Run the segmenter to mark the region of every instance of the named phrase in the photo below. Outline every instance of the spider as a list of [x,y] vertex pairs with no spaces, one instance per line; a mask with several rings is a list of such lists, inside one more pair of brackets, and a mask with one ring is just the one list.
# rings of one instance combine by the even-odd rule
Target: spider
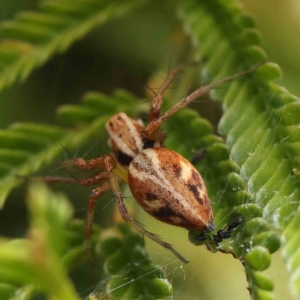
[[[187,160],[176,152],[162,146],[167,135],[159,128],[165,121],[188,104],[222,84],[233,80],[238,77],[253,71],[265,62],[262,62],[245,71],[222,79],[202,87],[185,97],[160,116],[160,110],[162,103],[162,94],[182,67],[182,65],[172,70],[152,100],[148,118],[149,124],[145,127],[141,121],[132,119],[124,113],[120,112],[109,119],[105,125],[109,136],[109,142],[113,153],[89,160],[77,158],[69,162],[76,167],[85,170],[97,170],[97,174],[92,177],[78,180],[74,179],[57,177],[47,177],[42,180],[49,182],[65,182],[78,184],[83,186],[98,185],[92,191],[88,200],[88,208],[86,224],[87,245],[91,238],[95,206],[98,199],[104,194],[112,190],[116,200],[120,214],[125,221],[129,223],[142,234],[169,250],[183,262],[189,262],[168,243],[163,241],[160,237],[146,230],[143,225],[135,220],[130,216],[124,203],[119,184],[120,180],[127,182],[135,199],[145,211],[155,218],[163,222],[191,230],[202,232],[197,239],[207,239],[207,235],[214,229],[213,216],[212,210],[205,185],[201,176],[194,166]],[[235,222],[211,237],[216,244],[224,239],[229,238],[232,231],[239,223]]]

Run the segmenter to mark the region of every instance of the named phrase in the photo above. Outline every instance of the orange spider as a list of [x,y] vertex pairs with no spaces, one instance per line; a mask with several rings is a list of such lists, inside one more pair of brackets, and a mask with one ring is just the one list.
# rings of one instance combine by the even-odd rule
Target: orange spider
[[[208,235],[214,229],[213,214],[205,185],[201,176],[194,166],[182,156],[171,150],[163,147],[163,143],[166,137],[165,133],[159,128],[169,118],[188,104],[220,85],[233,80],[238,77],[251,72],[263,64],[262,62],[243,72],[219,80],[214,83],[201,87],[180,101],[160,116],[160,110],[162,103],[162,93],[182,67],[180,66],[171,71],[152,101],[148,119],[150,123],[145,127],[140,120],[135,121],[122,112],[112,116],[105,125],[109,135],[109,144],[114,152],[88,161],[78,157],[70,162],[75,166],[84,170],[100,170],[97,174],[92,177],[78,180],[74,179],[57,177],[46,177],[42,180],[49,182],[65,182],[78,184],[83,186],[98,185],[91,193],[88,202],[87,224],[86,229],[87,243],[88,245],[92,234],[92,225],[96,201],[104,194],[112,190],[116,199],[119,211],[123,219],[128,222],[140,232],[172,252],[184,263],[189,262],[173,248],[171,244],[165,242],[156,235],[146,230],[143,225],[132,218],[129,214],[124,204],[118,181],[120,179],[127,182],[134,197],[143,209],[152,216],[163,222],[191,230],[196,230],[201,232],[198,237],[199,241],[208,239]],[[239,225],[239,220],[225,227],[229,229],[220,230],[217,235],[212,235],[212,240],[217,243],[230,236],[231,231]]]

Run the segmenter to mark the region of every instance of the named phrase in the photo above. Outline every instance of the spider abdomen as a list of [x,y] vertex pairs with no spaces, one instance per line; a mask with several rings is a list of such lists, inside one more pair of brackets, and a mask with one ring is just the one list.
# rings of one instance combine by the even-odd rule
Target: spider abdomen
[[187,229],[210,231],[214,228],[212,211],[206,188],[202,178],[194,166],[179,154],[166,148],[149,148],[136,155],[129,166],[128,175],[128,183],[134,197],[144,210],[157,219],[166,223],[186,228]]

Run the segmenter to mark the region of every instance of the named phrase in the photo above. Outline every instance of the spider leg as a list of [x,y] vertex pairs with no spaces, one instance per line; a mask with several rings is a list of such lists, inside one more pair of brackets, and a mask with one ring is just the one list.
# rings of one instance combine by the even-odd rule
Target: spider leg
[[[111,190],[111,185],[109,181],[106,181],[96,188],[92,190],[88,202],[88,210],[86,222],[86,238],[87,236],[86,247],[90,254],[90,243],[92,235],[92,227],[94,216],[95,206],[98,199],[104,194]],[[106,156],[102,156],[104,157],[99,157],[95,159],[85,160],[82,158],[78,158],[66,162],[64,166],[72,165],[84,170],[91,170],[101,168],[101,169],[105,168],[104,160]],[[103,182],[105,180],[108,178],[108,173],[106,169],[93,177],[82,180],[87,185],[91,185]],[[111,161],[112,169],[116,163],[113,155],[107,155],[107,157],[110,157]]]
[[162,98],[161,94],[157,94],[153,99],[151,105],[149,113],[148,121],[150,122],[158,118],[160,114],[160,110],[162,103]]
[[[46,177],[41,176],[33,177],[29,176],[28,178],[34,180],[41,181],[49,183],[58,183],[75,184],[83,186],[88,186],[95,185],[100,183],[107,178],[107,174],[104,170],[88,178],[84,178],[80,179],[67,177],[51,176],[44,176]],[[27,176],[18,176],[20,177],[27,178]]]
[[104,194],[111,190],[111,186],[109,182],[105,182],[100,186],[92,190],[88,202],[88,210],[86,222],[86,236],[87,240],[86,245],[88,250],[90,250],[90,242],[92,234],[92,227],[94,216],[95,208],[97,200]]
[[104,167],[103,160],[104,157],[98,157],[98,158],[87,160],[82,159],[84,158],[77,158],[72,160],[68,160],[63,163],[62,166],[67,168],[70,167],[74,166],[84,170],[90,170],[102,168]]
[[172,107],[168,110],[161,116],[157,117],[157,118],[152,120],[145,128],[142,132],[142,136],[147,139],[155,134],[155,133],[166,120],[180,110],[193,101],[206,94],[211,90],[219,86],[224,83],[232,81],[237,78],[252,72],[262,65],[266,63],[266,60],[255,65],[249,69],[221,79],[211,84],[206,85],[199,88],[189,95],[185,97]]
[[188,264],[188,260],[186,259],[172,247],[172,245],[163,241],[156,235],[146,230],[140,223],[136,221],[130,216],[124,203],[116,175],[112,171],[114,166],[113,165],[112,157],[108,155],[104,157],[105,168],[107,171],[110,184],[115,196],[120,214],[124,221],[128,222],[137,230],[165,248],[169,250],[183,262]]
[[148,117],[149,122],[158,118],[160,114],[160,111],[162,103],[162,95],[163,93],[170,84],[177,74],[183,69],[184,65],[179,65],[170,71],[167,78],[164,81],[160,87],[158,91],[152,101],[149,113],[149,119]]

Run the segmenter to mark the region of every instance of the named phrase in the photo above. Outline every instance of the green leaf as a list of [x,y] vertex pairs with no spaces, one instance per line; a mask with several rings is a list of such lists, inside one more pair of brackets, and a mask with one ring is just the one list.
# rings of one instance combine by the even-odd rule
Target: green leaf
[[69,47],[75,42],[83,37],[97,26],[103,25],[109,20],[120,16],[142,4],[140,1],[109,1],[103,0],[99,1],[65,0],[46,0],[43,1],[39,12],[22,12],[16,15],[15,20],[3,22],[1,26],[0,55],[0,90],[12,84],[17,81],[24,81],[34,69],[46,63],[54,54],[65,51]]
[[[102,252],[106,257],[104,268],[105,272],[109,277],[106,293],[111,299],[136,299],[143,296],[147,299],[160,299],[172,295],[172,287],[170,283],[167,279],[165,273],[161,268],[154,265],[147,256],[143,247],[145,242],[141,236],[131,232],[128,228],[126,224],[119,224],[119,230],[109,230],[103,233],[103,238],[99,241],[99,246]],[[96,290],[93,294],[95,295],[101,292]]]
[[[283,237],[280,232],[274,232],[270,229],[274,226],[282,230],[294,223],[299,205],[299,181],[296,175],[292,175],[292,170],[298,170],[300,150],[298,146],[299,137],[296,133],[299,121],[297,112],[298,100],[287,91],[269,81],[279,77],[281,73],[277,64],[268,63],[242,80],[234,82],[220,93],[212,94],[219,99],[223,99],[223,105],[224,113],[219,124],[219,130],[226,139],[228,150],[226,159],[226,154],[216,153],[204,159],[205,163],[198,166],[206,180],[212,198],[216,221],[233,213],[240,213],[244,215],[244,224],[237,229],[241,233],[234,233],[238,244],[243,242],[243,246],[236,244],[234,248],[236,256],[245,259],[247,272],[251,289],[255,290],[255,299],[274,299],[271,295],[263,292],[264,286],[259,286],[259,292],[253,288],[255,280],[250,270],[255,269],[265,269],[270,263],[269,252],[273,252],[278,250]],[[215,79],[236,72],[236,65],[245,70],[253,64],[267,57],[264,51],[259,45],[259,39],[253,28],[254,24],[233,1],[221,1],[199,3],[193,0],[184,5],[180,11],[182,18],[187,25],[186,29],[201,46],[199,50],[206,59],[206,73],[211,78]],[[226,174],[220,174],[220,164],[222,159],[224,164],[227,159],[235,166],[234,174],[229,168]],[[295,293],[299,296],[298,282],[293,282]],[[262,216],[265,221],[260,226],[253,218],[259,220]],[[290,259],[297,254],[292,251],[285,257]],[[283,238],[284,245],[289,245],[289,238]],[[293,226],[293,234],[299,231],[299,227]],[[214,192],[222,190],[221,198]],[[219,19],[232,20],[223,24]],[[239,234],[243,235],[245,240],[239,239]],[[235,243],[230,243],[231,250]],[[295,271],[300,266],[295,264]],[[259,227],[263,232],[259,233]],[[215,155],[216,161],[212,160]]]
[[[79,298],[73,285],[67,275],[67,271],[87,262],[87,253],[84,247],[85,237],[83,233],[84,223],[78,221],[70,223],[72,216],[72,208],[64,195],[50,192],[43,183],[34,183],[30,187],[27,199],[30,215],[30,228],[25,239],[9,241],[4,239],[0,241],[0,291],[1,299],[31,299],[39,293],[50,295],[56,299],[74,300]],[[140,235],[131,232],[126,224],[119,224],[118,227],[100,233],[98,228],[94,228],[93,234],[97,245],[93,250],[98,249],[95,253],[98,257],[105,255],[104,270],[108,278],[105,293],[113,299],[124,299],[128,297],[132,299],[143,295],[155,299],[159,299],[172,295],[172,286],[166,278],[165,272],[150,261],[144,249],[144,240]],[[94,295],[105,292],[96,289]],[[120,266],[120,258],[123,262]],[[126,280],[128,284],[123,285]]]
[[[36,184],[31,186],[27,199],[31,215],[31,225],[27,239],[12,241],[2,240],[0,248],[0,263],[1,267],[0,274],[1,280],[11,284],[17,283],[18,284],[32,285],[38,290],[54,296],[58,299],[71,299],[69,300],[79,299],[71,283],[67,277],[66,271],[60,261],[60,256],[65,249],[66,245],[65,232],[67,225],[70,221],[71,217],[71,208],[64,196],[50,193],[42,184]],[[2,293],[4,289],[2,284]]]

